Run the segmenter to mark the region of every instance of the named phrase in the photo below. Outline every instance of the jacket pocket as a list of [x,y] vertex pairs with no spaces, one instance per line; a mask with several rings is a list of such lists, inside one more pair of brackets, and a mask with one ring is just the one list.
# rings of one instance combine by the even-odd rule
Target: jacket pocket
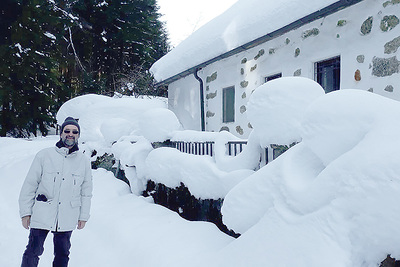
[[53,205],[52,202],[47,202],[35,201],[35,203],[32,210],[32,216],[31,220],[33,224],[39,227],[44,227],[42,226],[50,227],[52,222],[54,221],[56,214],[55,215],[56,210]]
[[81,186],[83,182],[83,176],[79,174],[72,173],[73,191],[73,197],[77,197],[81,195]]
[[78,222],[81,211],[81,200],[76,198],[74,199],[72,199],[70,203],[71,204],[71,208],[70,208],[67,216],[64,216],[65,221],[65,225],[73,229],[75,228]]
[[79,199],[74,199],[76,200],[72,200],[71,203],[72,208],[80,207],[81,205],[81,200]]
[[74,182],[74,185],[78,185],[80,186],[83,182],[83,175],[82,175],[79,173],[72,173],[72,177]]
[[42,176],[42,178],[38,189],[37,194],[42,194],[46,196],[48,200],[49,199],[53,199],[54,195],[55,185],[56,178],[58,173],[55,171],[45,171]]

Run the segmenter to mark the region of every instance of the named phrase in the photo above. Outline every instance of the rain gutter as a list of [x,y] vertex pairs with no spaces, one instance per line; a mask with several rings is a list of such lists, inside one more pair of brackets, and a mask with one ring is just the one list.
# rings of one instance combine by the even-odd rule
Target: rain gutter
[[201,131],[205,131],[205,119],[204,102],[204,86],[203,81],[198,75],[199,68],[196,68],[194,72],[193,73],[195,78],[199,81],[200,93],[200,102],[201,120]]

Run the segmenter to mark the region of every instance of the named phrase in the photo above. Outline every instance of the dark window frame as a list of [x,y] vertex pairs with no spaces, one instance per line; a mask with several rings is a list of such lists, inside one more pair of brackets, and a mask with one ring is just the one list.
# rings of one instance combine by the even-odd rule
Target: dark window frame
[[264,79],[264,83],[268,82],[269,81],[279,78],[283,77],[282,76],[282,72],[278,73],[271,75],[265,77]]
[[222,109],[222,122],[225,123],[230,123],[235,121],[235,87],[233,86],[228,86],[230,87],[223,88]]
[[332,92],[340,89],[341,61],[340,55],[335,57],[330,58],[321,61],[315,62],[314,67],[314,80],[318,82],[324,89],[326,93]]

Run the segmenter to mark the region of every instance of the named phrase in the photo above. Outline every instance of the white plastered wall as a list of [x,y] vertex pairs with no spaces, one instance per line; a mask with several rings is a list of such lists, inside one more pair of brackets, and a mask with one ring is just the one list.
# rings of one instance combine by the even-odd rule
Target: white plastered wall
[[[225,128],[238,137],[247,138],[252,129],[246,117],[246,104],[252,92],[264,82],[265,77],[281,72],[283,77],[298,75],[314,79],[314,66],[316,62],[339,56],[341,60],[341,89],[358,89],[368,91],[400,101],[400,73],[379,77],[372,75],[374,57],[385,59],[394,57],[399,58],[400,50],[389,54],[384,53],[385,44],[400,36],[400,24],[388,31],[382,31],[380,25],[384,16],[396,15],[400,17],[400,4],[390,4],[384,7],[384,1],[374,0],[367,0],[323,18],[319,19],[246,51],[218,61],[207,66],[200,71],[199,76],[204,80],[204,94],[207,131],[219,131]],[[200,130],[200,112],[199,83],[192,75],[173,83],[169,86],[170,102],[171,109],[178,114],[178,117],[188,129]],[[222,123],[222,89],[230,86],[235,86],[235,123]],[[369,17],[373,17],[373,25],[370,33],[363,35],[360,30],[363,23]],[[303,38],[304,32],[318,28],[318,34]],[[358,69],[362,80],[355,80],[355,74]],[[363,56],[364,62],[357,60],[357,56]],[[338,26],[339,21],[345,21],[344,26]],[[299,49],[300,53],[295,57],[295,49]],[[393,90],[387,90],[388,86],[392,86]]]

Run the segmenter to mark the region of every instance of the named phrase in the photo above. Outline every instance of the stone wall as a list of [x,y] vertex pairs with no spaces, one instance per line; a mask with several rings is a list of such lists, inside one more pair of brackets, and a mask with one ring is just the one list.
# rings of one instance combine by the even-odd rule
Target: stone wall
[[[355,5],[339,11],[327,17],[319,19],[238,54],[211,64],[202,69],[198,74],[205,82],[205,97],[206,131],[219,131],[226,130],[241,138],[247,138],[252,129],[246,115],[247,109],[247,103],[253,91],[265,82],[265,77],[279,73],[283,76],[300,76],[314,79],[314,63],[334,57],[339,56],[341,63],[341,89],[359,89],[379,94],[400,101],[400,64],[399,60],[400,46],[400,4],[398,0],[385,1],[371,0],[365,0]],[[233,85],[235,89],[235,121],[231,123],[222,123],[222,90]],[[353,16],[357,11],[357,17]]]
[[174,188],[170,188],[162,184],[153,182],[149,179],[146,190],[142,193],[144,197],[150,196],[154,199],[154,203],[158,204],[178,213],[182,217],[191,221],[205,221],[214,223],[221,231],[231,236],[236,237],[241,235],[229,230],[223,223],[222,220],[221,210],[223,199],[199,199],[194,197],[183,183],[178,187]]

